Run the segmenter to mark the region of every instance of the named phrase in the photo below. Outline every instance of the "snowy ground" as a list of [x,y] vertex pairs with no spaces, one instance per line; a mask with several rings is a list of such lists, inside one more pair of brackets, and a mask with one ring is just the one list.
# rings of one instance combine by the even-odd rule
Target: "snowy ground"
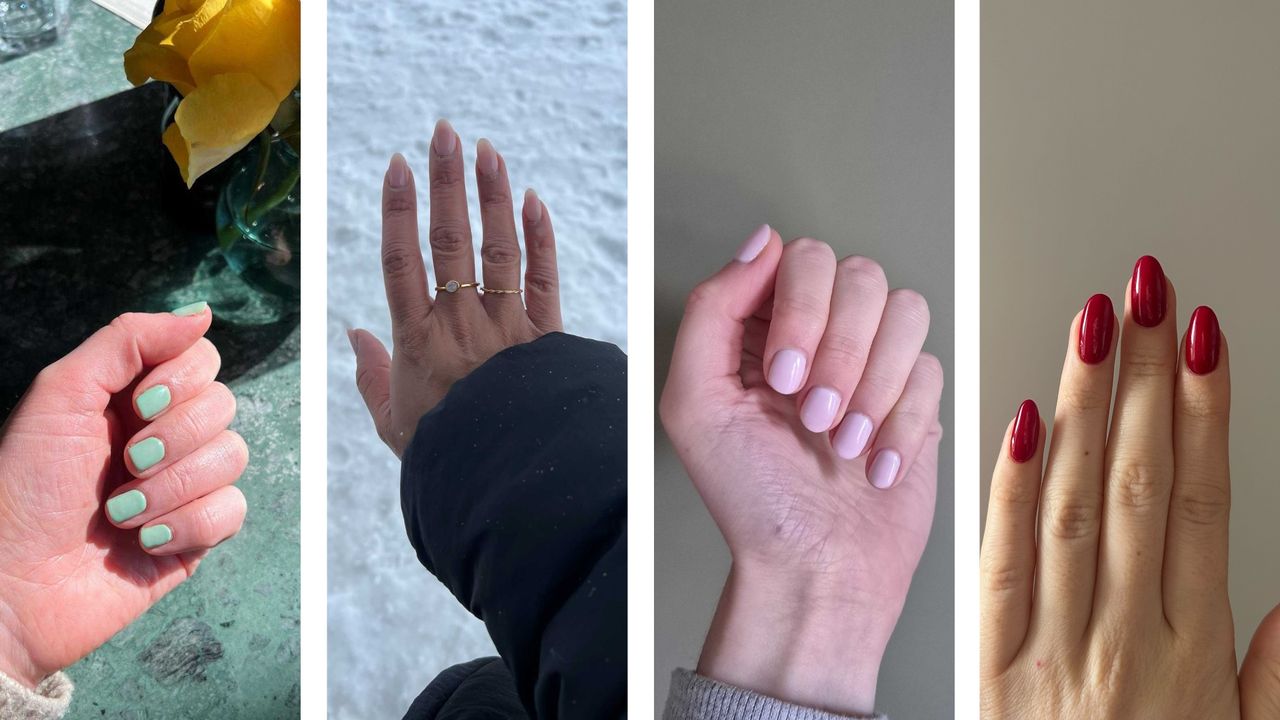
[[[469,168],[474,161],[474,140],[488,136],[506,159],[517,198],[524,187],[535,187],[549,209],[557,231],[566,331],[626,345],[626,2],[487,0],[462,4],[440,0],[401,3],[334,3],[329,12],[329,320],[329,705],[332,718],[399,717],[422,687],[446,666],[494,651],[482,627],[418,564],[407,541],[398,505],[398,463],[376,437],[353,384],[354,364],[344,329],[358,325],[389,339],[379,263],[379,194],[388,156],[401,150],[414,168],[423,168],[434,119],[448,117],[463,139]],[[425,172],[419,172],[422,229],[426,228]],[[479,241],[478,211],[472,195],[472,220]]]

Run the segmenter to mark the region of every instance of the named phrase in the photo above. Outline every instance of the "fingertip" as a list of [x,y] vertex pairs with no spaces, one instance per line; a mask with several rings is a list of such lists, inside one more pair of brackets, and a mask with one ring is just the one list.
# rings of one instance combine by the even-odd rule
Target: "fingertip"
[[396,151],[391,158],[389,164],[386,174],[386,181],[389,187],[393,189],[399,189],[407,186],[411,175],[411,171],[404,156],[400,153]]
[[359,337],[356,329],[352,328],[348,328],[346,332],[350,345],[354,354],[359,355]]
[[531,225],[535,225],[539,224],[543,216],[544,212],[543,204],[534,189],[529,188],[525,191],[522,211],[522,215],[526,222]]

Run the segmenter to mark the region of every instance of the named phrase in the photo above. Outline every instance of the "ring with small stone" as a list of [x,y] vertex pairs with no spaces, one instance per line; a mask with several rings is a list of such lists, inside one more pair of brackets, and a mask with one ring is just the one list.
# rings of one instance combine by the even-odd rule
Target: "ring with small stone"
[[482,286],[481,285],[480,292],[484,294],[519,294],[523,292],[523,289],[495,289]]
[[479,283],[474,282],[466,283],[461,283],[455,280],[450,280],[442,286],[436,286],[435,290],[451,293],[455,293],[460,289],[464,288],[479,287]]

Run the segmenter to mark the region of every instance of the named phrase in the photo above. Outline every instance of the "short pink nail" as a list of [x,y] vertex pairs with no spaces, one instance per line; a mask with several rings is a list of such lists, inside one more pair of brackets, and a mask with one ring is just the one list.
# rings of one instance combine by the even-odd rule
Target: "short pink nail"
[[456,133],[448,121],[444,119],[440,119],[437,123],[434,132],[432,143],[433,147],[438,155],[446,157],[452,155],[456,148]]
[[805,355],[798,350],[790,349],[782,349],[774,355],[770,368],[768,378],[769,385],[776,391],[785,395],[793,394],[799,390],[804,377],[806,362]]
[[496,173],[498,169],[498,160],[496,152],[489,140],[481,138],[477,145],[477,167],[482,175],[492,175]]
[[843,420],[833,439],[833,447],[842,459],[854,459],[861,455],[865,449],[873,428],[873,423],[869,417],[860,413],[850,413]]
[[766,246],[771,236],[772,230],[768,224],[764,224],[759,227],[750,237],[748,237],[740,247],[736,256],[737,261],[743,263],[749,263],[755,259]]
[[801,408],[801,419],[805,427],[812,432],[824,432],[830,429],[841,404],[841,395],[833,389],[828,387],[817,387],[810,391]]
[[408,170],[405,158],[399,153],[395,153],[391,159],[388,171],[388,180],[391,187],[396,188],[404,187],[407,183],[408,177]]
[[542,216],[542,204],[540,200],[533,189],[527,189],[525,193],[523,212],[525,218],[531,223],[535,224],[539,222]]
[[887,489],[893,485],[901,465],[901,457],[895,450],[885,449],[878,452],[872,462],[869,474],[869,479],[872,485],[879,489]]

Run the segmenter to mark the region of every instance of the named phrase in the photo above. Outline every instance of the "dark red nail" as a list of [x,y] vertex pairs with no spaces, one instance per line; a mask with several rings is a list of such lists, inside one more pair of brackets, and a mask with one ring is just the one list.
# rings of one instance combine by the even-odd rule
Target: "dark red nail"
[[1083,310],[1080,328],[1078,348],[1079,357],[1087,364],[1096,364],[1101,362],[1108,356],[1112,340],[1114,321],[1113,306],[1108,296],[1103,294],[1094,294],[1086,303]]
[[1221,335],[1218,320],[1213,310],[1206,306],[1199,306],[1192,314],[1186,335],[1185,348],[1186,365],[1195,374],[1204,375],[1210,373],[1215,369],[1218,362]]
[[1022,463],[1028,461],[1034,454],[1037,447],[1040,422],[1037,406],[1033,400],[1027,399],[1020,406],[1016,415],[1011,435],[1009,452],[1011,459],[1015,462]]
[[1160,264],[1153,256],[1144,256],[1136,262],[1133,272],[1130,293],[1130,299],[1134,320],[1140,325],[1146,327],[1154,327],[1160,324],[1165,317],[1166,307],[1166,279]]

